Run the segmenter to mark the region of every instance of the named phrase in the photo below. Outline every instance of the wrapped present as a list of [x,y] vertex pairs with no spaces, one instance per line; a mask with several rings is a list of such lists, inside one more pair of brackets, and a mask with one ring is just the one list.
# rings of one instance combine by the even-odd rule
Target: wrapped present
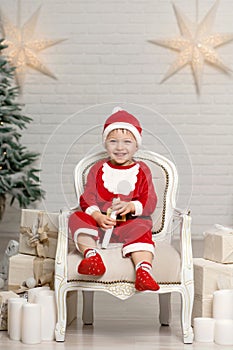
[[233,228],[226,227],[216,224],[213,228],[205,232],[204,233],[204,258],[213,261],[226,264],[229,263],[233,263]]
[[199,317],[212,317],[213,294],[216,290],[223,289],[233,289],[233,264],[228,264],[226,265],[201,258],[193,258],[194,268],[194,300],[192,318]]
[[194,268],[194,286],[195,294],[207,298],[211,297],[216,290],[223,289],[229,289],[233,288],[233,264],[228,264],[226,265],[201,258],[193,258]]
[[0,330],[7,330],[8,316],[8,302],[9,298],[18,298],[19,296],[15,293],[11,291],[1,291],[0,294]]
[[49,213],[44,211],[27,209],[22,209],[21,220],[20,232],[19,247],[19,252],[23,254],[35,255],[34,256],[51,258],[55,259],[57,242],[58,228],[58,213]]
[[25,281],[30,277],[34,277],[36,281],[36,285],[39,286],[48,284],[53,289],[54,278],[54,274],[55,260],[50,258],[41,258],[30,255],[22,254],[18,254],[10,257],[9,262],[8,289],[14,291],[19,289],[25,285]]
[[213,296],[207,297],[202,297],[201,295],[195,294],[194,297],[194,301],[192,315],[192,322],[195,317],[212,317],[213,311],[212,313],[213,303]]
[[67,326],[69,326],[72,322],[74,320],[77,318],[77,300],[78,292],[76,291],[69,291],[67,294],[66,305],[67,303]]

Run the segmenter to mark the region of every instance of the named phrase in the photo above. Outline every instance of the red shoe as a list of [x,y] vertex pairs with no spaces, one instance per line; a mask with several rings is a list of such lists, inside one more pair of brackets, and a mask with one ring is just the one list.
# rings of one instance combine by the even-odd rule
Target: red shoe
[[149,272],[148,272],[141,267],[139,267],[136,272],[136,276],[135,285],[136,290],[141,291],[149,290],[156,291],[160,289],[159,285],[158,285]]
[[94,249],[93,255],[89,254],[91,255],[88,257],[86,257],[87,253],[93,251],[92,249],[87,249],[84,254],[84,258],[81,262],[78,267],[78,273],[81,274],[87,275],[100,276],[104,274],[106,270],[105,266],[100,255]]

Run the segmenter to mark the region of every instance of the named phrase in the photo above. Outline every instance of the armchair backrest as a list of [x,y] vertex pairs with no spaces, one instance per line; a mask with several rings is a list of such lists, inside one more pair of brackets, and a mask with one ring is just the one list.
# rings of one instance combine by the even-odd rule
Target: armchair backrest
[[[153,152],[145,150],[140,150],[135,154],[134,159],[136,160],[145,162],[151,170],[156,193],[158,198],[157,207],[152,215],[153,225],[153,236],[155,240],[159,240],[170,234],[172,217],[173,217],[174,208],[176,207],[176,195],[178,183],[178,174],[175,165],[165,157]],[[78,199],[83,192],[89,170],[98,161],[108,157],[106,152],[102,151],[85,157],[76,166],[74,172],[74,179],[76,194]]]

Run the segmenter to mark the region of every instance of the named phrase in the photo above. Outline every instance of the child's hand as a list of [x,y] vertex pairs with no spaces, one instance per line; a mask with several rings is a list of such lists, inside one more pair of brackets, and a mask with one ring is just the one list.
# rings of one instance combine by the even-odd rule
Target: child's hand
[[120,201],[114,201],[111,208],[113,210],[118,212],[116,212],[117,216],[119,213],[121,216],[130,213],[135,213],[135,207],[133,203],[131,202],[127,202],[119,200]]
[[104,230],[111,228],[116,225],[116,220],[113,219],[104,214],[101,213],[97,211],[93,213],[92,216],[95,220],[97,222],[98,226]]

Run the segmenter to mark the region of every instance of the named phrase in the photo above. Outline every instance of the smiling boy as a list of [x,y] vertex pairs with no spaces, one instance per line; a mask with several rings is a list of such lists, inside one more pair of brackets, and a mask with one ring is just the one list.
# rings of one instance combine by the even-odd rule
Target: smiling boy
[[[134,116],[123,110],[117,110],[105,122],[103,130],[103,142],[109,158],[97,162],[90,170],[84,192],[80,198],[80,206],[83,211],[77,211],[70,216],[69,226],[77,248],[84,257],[78,267],[78,273],[88,275],[100,276],[105,273],[106,267],[101,257],[101,250],[96,250],[96,242],[102,240],[106,230],[113,227],[110,243],[122,243],[122,251],[123,257],[131,258],[135,266],[136,272],[135,287],[138,291],[153,290],[158,290],[159,286],[151,275],[152,262],[154,255],[154,243],[152,239],[152,220],[150,216],[155,209],[157,201],[150,170],[144,162],[134,160],[133,156],[142,142],[142,129],[140,123]],[[115,211],[120,220],[116,220],[107,214],[109,209]]]

